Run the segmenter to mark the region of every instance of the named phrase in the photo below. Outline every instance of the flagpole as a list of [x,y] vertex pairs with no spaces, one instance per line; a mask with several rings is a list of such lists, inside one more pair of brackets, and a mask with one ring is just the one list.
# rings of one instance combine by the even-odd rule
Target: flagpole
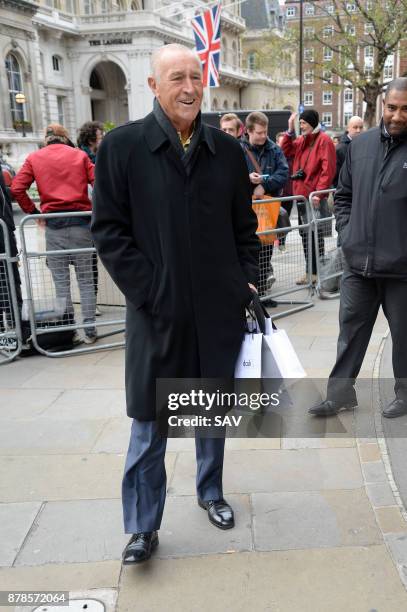
[[206,89],[207,90],[206,95],[207,107],[209,113],[211,110],[211,103],[210,88],[209,83]]

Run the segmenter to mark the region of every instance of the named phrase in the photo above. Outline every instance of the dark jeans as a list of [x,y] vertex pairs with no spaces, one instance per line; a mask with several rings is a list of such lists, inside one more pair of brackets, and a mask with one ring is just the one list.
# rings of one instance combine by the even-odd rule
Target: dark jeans
[[0,332],[4,332],[6,330],[15,330],[16,323],[14,311],[12,303],[11,283],[13,283],[15,287],[17,300],[17,307],[21,315],[22,302],[21,283],[18,267],[16,263],[12,263],[12,271],[13,275],[11,279],[6,263],[4,261],[0,261]]
[[340,330],[337,347],[337,358],[328,383],[328,398],[343,402],[352,401],[356,402],[356,395],[353,384],[360,371],[380,305],[381,305],[390,327],[393,345],[392,361],[395,380],[395,392],[397,397],[407,401],[407,281],[388,278],[366,278],[345,269],[341,282],[340,311],[339,316]]
[[[293,205],[293,204],[292,200],[291,202],[283,202],[281,205],[282,208],[285,209],[288,215],[288,217],[290,217]],[[280,238],[279,241],[281,245],[285,245],[286,240],[287,236],[287,233],[283,233]]]
[[[308,240],[308,230],[300,230],[300,233],[303,245],[304,254],[306,262],[306,271],[308,272],[308,252],[309,247]],[[322,227],[320,226],[317,231],[317,235],[319,258],[323,257],[325,253],[324,238],[324,233]],[[311,249],[312,267],[312,274],[317,274],[316,254],[314,233],[312,233]],[[306,212],[303,205],[298,204],[298,221],[299,225],[305,224],[309,222]]]
[[259,258],[259,272],[258,293],[260,297],[266,295],[268,291],[267,282],[269,275],[273,272],[273,268],[271,263],[271,259],[273,254],[273,244],[265,245],[262,244],[260,251]]

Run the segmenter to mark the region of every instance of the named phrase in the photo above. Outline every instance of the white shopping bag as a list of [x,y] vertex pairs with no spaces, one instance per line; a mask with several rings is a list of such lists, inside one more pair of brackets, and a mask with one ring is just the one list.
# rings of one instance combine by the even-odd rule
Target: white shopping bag
[[263,336],[262,367],[262,378],[296,379],[306,377],[307,375],[302,366],[285,330],[281,329],[276,329],[270,334]]
[[235,367],[235,378],[261,378],[262,339],[263,335],[260,333],[246,333],[243,340],[237,361]]

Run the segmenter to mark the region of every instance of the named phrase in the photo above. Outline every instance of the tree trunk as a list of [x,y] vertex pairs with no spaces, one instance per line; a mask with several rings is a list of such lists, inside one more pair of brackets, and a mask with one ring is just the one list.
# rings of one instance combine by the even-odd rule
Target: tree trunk
[[373,127],[377,124],[376,119],[377,99],[381,92],[381,88],[377,86],[373,86],[369,87],[366,87],[364,94],[364,100],[366,104],[366,107],[364,115],[364,121],[367,128]]

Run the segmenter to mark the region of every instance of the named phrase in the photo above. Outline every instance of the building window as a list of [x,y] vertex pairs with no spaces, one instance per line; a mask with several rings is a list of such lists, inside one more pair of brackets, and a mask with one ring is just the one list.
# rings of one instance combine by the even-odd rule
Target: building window
[[226,38],[223,37],[221,41],[221,59],[222,63],[226,64],[227,66],[228,62],[228,47]]
[[368,58],[373,58],[374,54],[374,49],[372,45],[368,45],[370,46],[365,47],[364,51],[364,55],[365,59]]
[[369,22],[366,22],[364,26],[364,32],[365,34],[369,34],[374,32],[374,28],[373,23]]
[[350,36],[355,36],[356,34],[356,29],[355,25],[351,24],[347,24],[346,29],[346,33]]
[[315,33],[315,28],[311,26],[307,26],[305,27],[304,28],[304,37],[307,39],[311,39],[314,37]]
[[366,9],[367,11],[371,11],[373,7],[373,1],[371,0],[367,0],[366,3]]
[[352,112],[345,112],[343,118],[343,123],[344,127],[346,127],[350,119],[352,118],[353,114]]
[[259,63],[258,58],[258,54],[255,52],[249,52],[247,58],[247,65],[249,70],[254,70],[258,69],[258,65]]
[[52,57],[52,61],[53,69],[55,72],[61,72],[62,68],[62,59],[57,55],[53,55]]
[[312,48],[308,48],[304,49],[304,60],[307,61],[311,62],[314,61],[314,49]]
[[314,82],[314,74],[313,70],[309,70],[304,72],[304,83],[307,84],[313,84]]
[[19,63],[16,57],[13,53],[9,53],[6,57],[5,63],[8,82],[9,96],[11,115],[13,123],[15,122],[24,120],[24,104],[17,104],[15,97],[17,93],[22,93],[23,89],[21,71]]
[[353,13],[356,12],[356,5],[353,3],[347,3],[346,5],[346,9],[349,13]]
[[87,15],[93,14],[96,12],[95,9],[95,4],[94,0],[84,0],[83,3],[84,13]]
[[287,19],[288,18],[294,18],[296,15],[296,7],[292,6],[288,6],[286,12]]
[[324,47],[323,55],[323,59],[326,61],[328,61],[332,60],[333,56],[333,50],[328,47]]
[[331,4],[327,6],[326,7],[326,12],[331,15],[334,14],[335,10],[335,6]]
[[304,95],[304,106],[313,106],[313,92],[305,92]]
[[394,76],[394,54],[388,56],[385,62],[384,67],[383,76],[385,80],[392,80]]
[[57,96],[57,103],[58,119],[58,123],[61,125],[65,125],[65,100],[63,96]]
[[333,81],[332,72],[329,70],[324,70],[323,73],[323,81],[327,83],[332,83]]
[[325,26],[323,29],[322,34],[324,38],[332,37],[333,36],[334,30],[333,26]]
[[344,103],[353,103],[353,90],[351,89],[345,89],[344,92]]
[[310,4],[306,4],[308,5],[305,5],[305,15],[308,16],[313,16],[315,13],[315,9],[314,5]]
[[332,114],[331,112],[327,113],[326,112],[322,114],[322,123],[327,127],[331,127],[332,125]]
[[323,93],[323,97],[322,101],[323,105],[331,105],[332,103],[333,94],[332,91],[324,91]]

